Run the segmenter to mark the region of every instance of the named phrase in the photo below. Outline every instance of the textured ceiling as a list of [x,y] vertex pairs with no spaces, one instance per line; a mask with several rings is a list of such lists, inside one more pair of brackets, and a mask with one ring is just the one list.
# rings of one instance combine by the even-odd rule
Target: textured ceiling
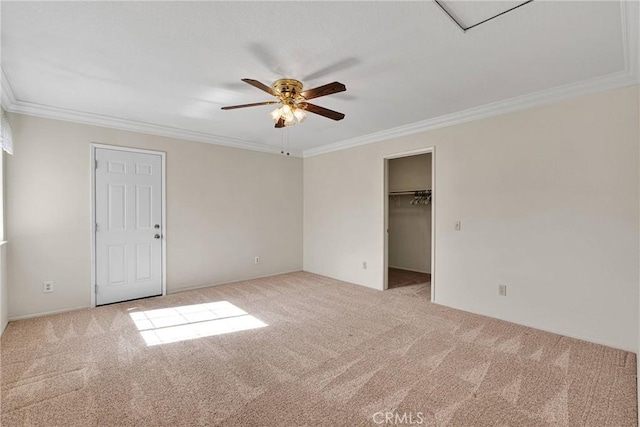
[[[559,2],[536,1],[463,34],[433,2],[16,2],[2,1],[2,67],[17,100],[26,105],[50,107],[168,127],[279,147],[282,132],[274,129],[268,114],[270,106],[221,112],[221,106],[270,100],[269,95],[239,81],[246,76],[269,84],[281,77],[297,78],[309,88],[337,80],[347,85],[347,92],[314,100],[316,104],[346,113],[344,121],[336,122],[312,114],[306,122],[290,129],[290,144],[293,149],[305,150],[527,94],[621,71],[625,68],[623,25],[619,1]],[[467,26],[522,2],[444,2]]]

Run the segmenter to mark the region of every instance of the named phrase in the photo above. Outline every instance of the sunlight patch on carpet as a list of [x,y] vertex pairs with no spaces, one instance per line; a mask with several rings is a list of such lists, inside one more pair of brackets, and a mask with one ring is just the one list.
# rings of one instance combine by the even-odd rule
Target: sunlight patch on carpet
[[218,335],[264,327],[268,325],[234,305],[226,301],[215,302],[134,312],[129,314],[148,346],[158,345]]

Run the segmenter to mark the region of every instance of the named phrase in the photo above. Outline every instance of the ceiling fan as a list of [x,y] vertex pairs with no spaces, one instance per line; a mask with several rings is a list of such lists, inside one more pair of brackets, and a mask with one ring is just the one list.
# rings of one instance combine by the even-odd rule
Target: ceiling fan
[[308,90],[303,90],[303,85],[300,81],[292,79],[279,79],[270,87],[256,80],[244,78],[242,81],[264,91],[277,98],[277,101],[270,101],[232,106],[222,107],[222,110],[229,110],[256,106],[282,104],[281,106],[272,111],[270,114],[275,123],[275,128],[281,128],[294,125],[303,121],[306,117],[306,112],[310,112],[316,114],[338,121],[343,119],[345,115],[341,113],[312,104],[307,102],[308,100],[344,91],[346,90],[345,84],[334,82]]

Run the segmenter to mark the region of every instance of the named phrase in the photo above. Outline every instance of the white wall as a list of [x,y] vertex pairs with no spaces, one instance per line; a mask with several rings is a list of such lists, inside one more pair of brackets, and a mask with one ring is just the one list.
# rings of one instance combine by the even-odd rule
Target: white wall
[[[412,206],[411,202],[415,197],[411,195],[389,196],[388,213],[389,217],[388,254],[389,258],[388,265],[392,267],[427,273],[431,273],[431,228],[432,224],[431,205],[417,204]],[[389,160],[388,167],[389,191],[406,191],[431,189],[431,154],[427,153]]]
[[[304,270],[382,290],[383,274],[383,159],[386,155],[435,146],[435,295],[438,303],[633,351],[638,350],[639,218],[639,128],[638,86],[577,98],[551,105],[304,159]],[[508,285],[508,297],[497,296],[498,283]],[[462,231],[454,231],[455,220],[462,220]],[[368,269],[362,269],[362,261],[368,261]]]
[[[9,314],[11,318],[90,305],[90,142],[166,151],[167,155],[167,282],[168,293],[193,287],[232,281],[302,269],[302,159],[256,152],[21,115],[11,115],[16,153],[6,159],[6,212],[9,272]],[[42,294],[44,280],[54,280],[54,293]],[[261,256],[261,264],[254,265],[254,256]]]

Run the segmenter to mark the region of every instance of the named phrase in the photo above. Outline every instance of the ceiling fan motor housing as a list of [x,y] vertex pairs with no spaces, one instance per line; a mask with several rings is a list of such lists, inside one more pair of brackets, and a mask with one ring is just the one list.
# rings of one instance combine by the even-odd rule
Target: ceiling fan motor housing
[[273,89],[288,98],[296,98],[301,94],[303,87],[302,83],[300,81],[293,79],[281,79],[276,81],[273,85]]

